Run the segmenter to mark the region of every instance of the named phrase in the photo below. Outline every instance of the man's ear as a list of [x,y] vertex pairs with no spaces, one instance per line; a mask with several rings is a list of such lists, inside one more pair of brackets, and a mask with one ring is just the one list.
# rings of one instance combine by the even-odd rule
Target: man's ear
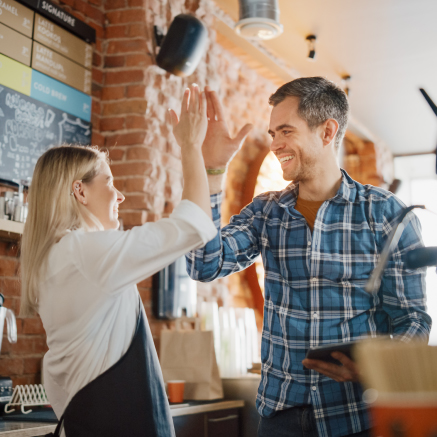
[[327,146],[333,142],[338,131],[339,127],[339,126],[338,122],[334,119],[330,118],[323,123],[322,135],[323,147]]

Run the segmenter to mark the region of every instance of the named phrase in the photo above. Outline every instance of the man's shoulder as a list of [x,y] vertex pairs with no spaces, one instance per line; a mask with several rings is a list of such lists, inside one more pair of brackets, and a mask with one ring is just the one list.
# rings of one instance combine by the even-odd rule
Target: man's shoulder
[[394,194],[386,189],[369,184],[362,184],[354,180],[353,179],[357,192],[357,197],[366,200],[371,201],[388,202],[398,204],[403,204],[403,202]]
[[390,216],[397,215],[405,208],[405,204],[394,194],[386,189],[368,184],[362,184],[356,181],[353,181],[356,187],[356,201],[359,203],[363,203],[371,204],[371,209],[375,215],[386,215]]

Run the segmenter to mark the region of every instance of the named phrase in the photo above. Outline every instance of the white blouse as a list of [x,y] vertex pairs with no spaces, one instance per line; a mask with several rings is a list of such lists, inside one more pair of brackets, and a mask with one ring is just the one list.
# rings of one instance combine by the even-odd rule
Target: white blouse
[[44,358],[44,385],[51,405],[59,418],[75,393],[118,361],[127,350],[134,335],[139,304],[136,284],[160,270],[187,252],[203,246],[216,235],[217,231],[211,219],[196,204],[184,199],[175,209],[170,217],[123,232],[114,230],[90,232],[80,230],[69,232],[49,252],[47,276],[40,289],[39,311],[47,336],[48,351]]

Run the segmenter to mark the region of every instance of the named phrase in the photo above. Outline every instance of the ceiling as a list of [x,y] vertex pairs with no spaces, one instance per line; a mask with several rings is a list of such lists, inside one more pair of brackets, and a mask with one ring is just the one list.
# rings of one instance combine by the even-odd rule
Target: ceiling
[[[366,127],[374,137],[386,143],[395,155],[421,153],[435,150],[437,142],[437,118],[420,93],[418,88],[423,87],[437,105],[437,0],[279,0],[280,20],[285,29],[281,37],[261,43],[301,76],[324,76],[340,84],[342,75],[350,74],[350,102],[353,118]],[[234,20],[238,22],[238,0],[215,0],[216,4]],[[316,34],[316,62],[307,61],[308,46],[305,37],[310,34]]]

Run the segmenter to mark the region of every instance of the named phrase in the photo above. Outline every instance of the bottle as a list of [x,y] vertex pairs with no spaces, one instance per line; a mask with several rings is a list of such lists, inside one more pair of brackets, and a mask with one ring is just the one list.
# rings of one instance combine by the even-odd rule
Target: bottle
[[4,193],[5,201],[5,214],[7,219],[13,219],[14,211],[14,192],[8,191]]
[[2,196],[0,198],[0,219],[5,219],[5,198],[6,197]]

